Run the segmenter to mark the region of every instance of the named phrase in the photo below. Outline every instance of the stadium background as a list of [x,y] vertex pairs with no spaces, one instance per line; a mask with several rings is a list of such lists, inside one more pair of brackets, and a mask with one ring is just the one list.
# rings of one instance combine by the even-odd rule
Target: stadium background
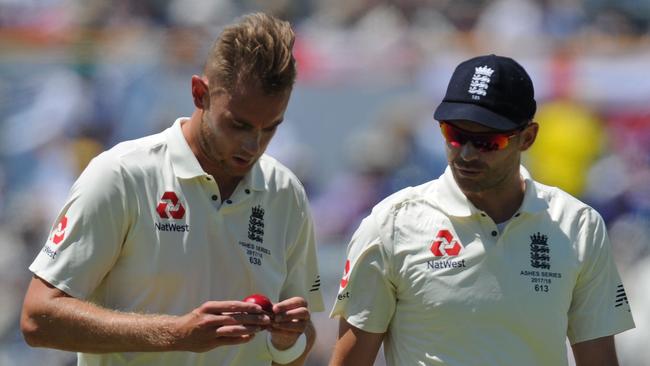
[[[27,348],[17,326],[21,302],[30,275],[26,267],[40,249],[74,179],[93,156],[120,141],[160,131],[180,116],[192,113],[189,78],[200,71],[206,50],[221,27],[243,12],[263,10],[291,20],[297,32],[296,56],[299,62],[299,78],[284,122],[268,151],[300,175],[312,201],[318,239],[323,288],[328,309],[333,302],[342,270],[347,241],[360,220],[380,198],[408,185],[415,185],[440,175],[445,163],[441,138],[431,116],[457,63],[476,54],[495,53],[516,58],[529,70],[536,86],[541,132],[534,149],[526,154],[526,164],[538,181],[562,187],[597,208],[606,220],[638,328],[616,338],[622,366],[650,365],[650,147],[650,0],[304,0],[243,0],[0,0],[0,287],[0,365],[73,365],[73,353]],[[319,341],[307,365],[325,365],[334,342],[337,324],[322,314],[316,314]]]

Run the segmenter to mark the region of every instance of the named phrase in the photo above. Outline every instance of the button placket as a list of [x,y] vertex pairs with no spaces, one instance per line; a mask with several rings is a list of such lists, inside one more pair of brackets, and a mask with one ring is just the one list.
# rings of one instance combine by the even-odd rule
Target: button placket
[[225,203],[230,205],[239,204],[245,201],[249,198],[250,198],[252,192],[249,188],[245,188],[244,190],[243,188],[243,195],[241,189],[237,189],[233,194],[232,198],[229,199],[225,201]]
[[207,185],[208,196],[211,202],[215,207],[219,207],[221,204],[219,194],[220,196],[220,193],[215,181],[211,176],[207,175],[202,179],[204,179]]
[[242,189],[241,187],[238,187],[233,193],[230,198],[223,200],[221,208],[233,208],[237,207],[246,202],[250,198],[252,193],[251,189],[247,188]]
[[478,212],[481,231],[483,238],[483,244],[488,248],[497,245],[499,233],[496,225],[490,216],[488,216],[486,212],[482,211]]

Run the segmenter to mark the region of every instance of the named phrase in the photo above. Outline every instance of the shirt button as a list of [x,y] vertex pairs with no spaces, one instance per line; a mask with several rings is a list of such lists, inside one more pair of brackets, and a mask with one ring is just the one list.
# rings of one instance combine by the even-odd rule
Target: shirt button
[[491,233],[493,237],[496,237],[498,233],[496,232],[498,231],[492,231]]
[[250,194],[250,190],[249,189],[245,189],[245,193],[248,194]]
[[225,202],[228,204],[232,204],[232,200],[229,199]]
[[213,201],[214,201],[218,200],[218,196],[216,195],[212,195],[211,197]]

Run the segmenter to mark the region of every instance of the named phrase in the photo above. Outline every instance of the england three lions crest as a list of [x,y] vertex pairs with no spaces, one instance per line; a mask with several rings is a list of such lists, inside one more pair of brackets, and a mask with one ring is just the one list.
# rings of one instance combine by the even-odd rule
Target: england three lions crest
[[548,244],[548,239],[547,235],[538,232],[530,236],[531,241],[530,248],[530,253],[531,265],[533,268],[546,269],[550,269],[550,250]]
[[249,219],[248,238],[251,240],[261,243],[263,242],[264,230],[264,215],[265,211],[259,204],[258,206],[252,207],[252,211]]

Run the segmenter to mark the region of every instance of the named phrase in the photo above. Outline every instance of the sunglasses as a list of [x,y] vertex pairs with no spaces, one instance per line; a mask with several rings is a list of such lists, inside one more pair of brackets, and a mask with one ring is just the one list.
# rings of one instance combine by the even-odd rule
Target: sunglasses
[[487,152],[496,151],[504,149],[508,146],[510,139],[527,127],[527,124],[514,130],[502,132],[473,132],[467,131],[446,122],[440,122],[440,126],[442,134],[448,143],[452,146],[457,148],[462,146],[468,142],[471,142],[473,146],[482,152]]

